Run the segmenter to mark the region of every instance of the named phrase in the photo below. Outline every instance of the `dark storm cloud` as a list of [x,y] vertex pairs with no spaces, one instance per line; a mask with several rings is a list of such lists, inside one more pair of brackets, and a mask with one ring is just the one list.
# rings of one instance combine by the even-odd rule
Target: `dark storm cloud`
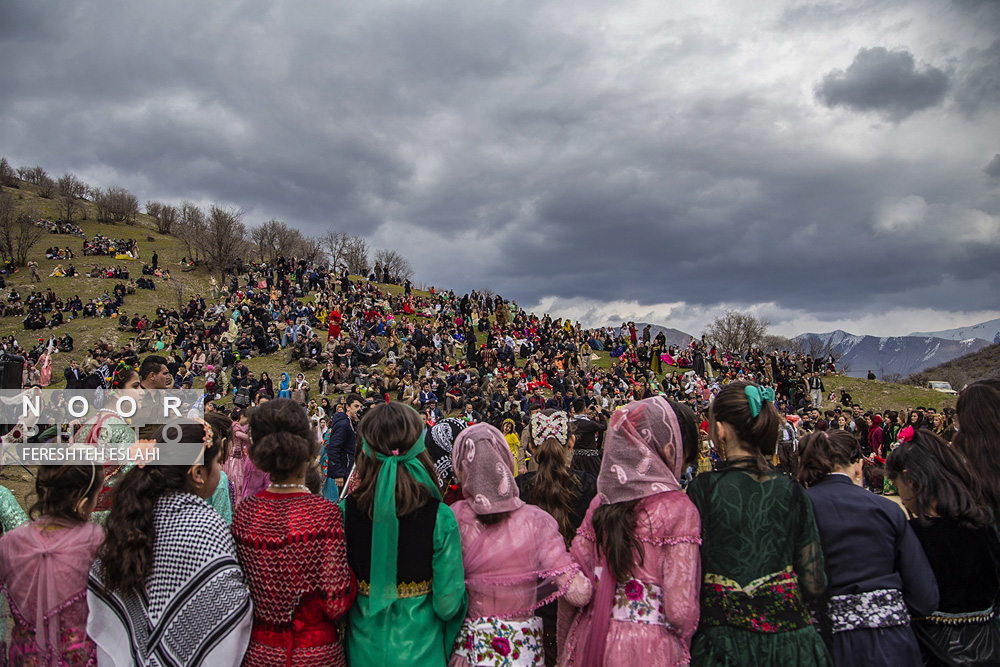
[[[864,151],[826,140],[835,129],[816,120],[817,106],[789,91],[838,64],[821,55],[809,75],[797,73],[779,56],[748,65],[744,30],[719,31],[716,15],[631,16],[637,28],[616,28],[639,5],[614,8],[600,2],[422,3],[335,3],[306,7],[258,0],[238,5],[184,1],[161,6],[121,1],[45,5],[23,0],[0,9],[0,61],[18,64],[0,69],[0,151],[16,165],[42,164],[54,175],[70,170],[97,185],[124,185],[144,200],[215,202],[244,208],[251,225],[275,217],[316,235],[331,227],[368,236],[373,245],[399,248],[414,264],[418,281],[463,290],[486,286],[528,305],[547,295],[601,301],[766,303],[841,316],[905,305],[951,309],[995,308],[992,290],[940,287],[1000,282],[998,243],[988,235],[1000,209],[983,191],[982,156],[963,160],[915,157],[904,150]],[[826,75],[818,94],[825,103],[901,118],[943,101],[949,77],[907,53],[863,48],[847,70]],[[963,123],[989,123],[991,46],[971,50],[967,44],[933,60],[954,66],[957,105],[942,105]],[[810,41],[905,5],[888,0],[780,11],[770,38],[781,43],[811,29]],[[756,17],[756,3],[731,9]],[[798,53],[804,42],[789,41],[786,53]],[[885,130],[902,132],[918,119]]]
[[987,49],[971,49],[964,59],[959,83],[955,95],[956,102],[963,111],[972,116],[982,110],[988,110],[996,113],[1000,104],[1000,38]]
[[905,50],[890,51],[882,47],[860,49],[849,67],[845,70],[835,70],[825,75],[816,88],[817,98],[828,107],[842,106],[856,110],[876,112],[898,122],[918,111],[938,105],[944,98],[949,83],[948,74],[930,65],[916,66],[913,55]]
[[1000,153],[994,155],[993,159],[983,168],[983,172],[995,179],[1000,178]]

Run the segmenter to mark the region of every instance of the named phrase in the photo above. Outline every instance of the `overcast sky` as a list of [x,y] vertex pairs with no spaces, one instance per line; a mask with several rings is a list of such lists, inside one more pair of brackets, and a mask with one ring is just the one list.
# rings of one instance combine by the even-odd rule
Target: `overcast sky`
[[463,291],[487,286],[524,306],[596,325],[630,318],[696,332],[726,307],[753,308],[784,335],[841,328],[857,333],[896,335],[966,325],[1000,316],[1000,1],[956,0],[610,2],[587,0],[369,2],[173,2],[4,0],[0,5],[0,150],[14,166],[42,165],[54,177],[70,171],[93,185],[126,187],[141,199],[240,206],[249,225],[276,218],[318,235],[330,228],[366,236],[373,247],[398,248],[414,265],[417,282]]

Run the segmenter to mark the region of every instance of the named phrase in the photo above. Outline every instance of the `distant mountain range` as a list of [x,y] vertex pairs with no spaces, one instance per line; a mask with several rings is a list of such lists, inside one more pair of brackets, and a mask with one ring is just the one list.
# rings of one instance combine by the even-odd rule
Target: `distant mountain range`
[[974,338],[984,339],[996,343],[1000,343],[1000,318],[980,323],[975,325],[934,332],[919,332],[910,334],[910,336],[921,337],[933,337],[959,341]]
[[792,339],[801,343],[805,351],[824,356],[831,353],[835,356],[837,367],[850,367],[846,374],[855,377],[865,377],[870,369],[881,379],[888,375],[898,375],[904,377],[951,360],[957,357],[984,349],[990,345],[990,341],[977,338],[958,340],[932,336],[912,336],[890,337],[860,336],[839,330],[823,334],[807,333]]
[[[971,326],[938,332],[918,333],[896,337],[880,337],[850,334],[841,330],[825,333],[804,333],[792,339],[806,352],[821,356],[834,355],[838,368],[849,367],[848,376],[865,377],[870,369],[881,379],[894,375],[906,377],[988,347],[994,342],[1000,344],[1000,318]],[[651,324],[651,333],[654,338],[662,329],[669,345],[686,346],[692,335],[679,330]],[[639,335],[647,323],[637,323]]]

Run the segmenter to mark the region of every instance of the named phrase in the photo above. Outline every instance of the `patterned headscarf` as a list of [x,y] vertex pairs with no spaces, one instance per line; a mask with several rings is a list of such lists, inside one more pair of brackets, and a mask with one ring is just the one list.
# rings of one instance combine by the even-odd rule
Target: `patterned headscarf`
[[456,475],[461,483],[464,495],[474,512],[479,515],[500,513],[515,510],[523,505],[514,477],[514,460],[506,441],[500,431],[490,424],[482,423],[471,426],[460,433],[455,440],[452,456]]
[[429,431],[430,438],[427,439],[427,450],[438,476],[438,483],[440,487],[451,484],[454,474],[452,459],[452,450],[456,438],[464,429],[468,427],[468,423],[463,420],[455,418],[447,418],[437,422]]
[[566,413],[561,410],[550,415],[545,415],[539,412],[531,417],[531,430],[532,438],[535,443],[541,443],[550,438],[554,438],[562,445],[566,445],[568,438],[568,418]]
[[616,411],[611,418],[606,438],[602,465],[597,484],[601,504],[610,504],[634,500],[664,492],[681,489],[678,480],[682,472],[683,454],[682,436],[676,415],[667,400],[661,397],[654,397],[631,403]]

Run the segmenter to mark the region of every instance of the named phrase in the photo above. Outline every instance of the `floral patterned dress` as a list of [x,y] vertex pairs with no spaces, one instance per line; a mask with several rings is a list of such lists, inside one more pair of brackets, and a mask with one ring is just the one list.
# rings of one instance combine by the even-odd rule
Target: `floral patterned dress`
[[728,469],[699,475],[688,487],[688,495],[700,512],[702,524],[702,549],[701,622],[692,644],[692,666],[745,667],[769,665],[830,666],[833,662],[818,632],[813,626],[803,598],[821,596],[826,587],[823,554],[810,500],[804,489],[790,477],[774,472],[761,475],[731,465]]

